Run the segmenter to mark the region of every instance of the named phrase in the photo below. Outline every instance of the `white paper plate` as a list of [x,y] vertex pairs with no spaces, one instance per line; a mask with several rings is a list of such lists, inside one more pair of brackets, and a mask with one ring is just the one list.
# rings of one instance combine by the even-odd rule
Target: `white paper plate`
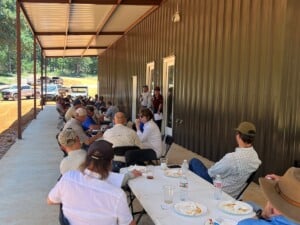
[[168,169],[164,171],[164,175],[168,177],[170,177],[177,178],[182,176],[182,170],[179,168],[176,168],[172,169]]
[[218,206],[223,212],[235,215],[245,215],[253,212],[253,207],[248,204],[244,202],[238,201],[222,201]]
[[206,213],[207,212],[207,208],[201,204],[196,202],[188,201],[184,201],[182,202],[181,202],[174,204],[174,208],[175,212],[176,212],[181,215],[193,217],[200,216]]
[[141,172],[142,173],[146,173],[147,170],[145,166],[141,166],[135,165],[133,166],[129,166],[128,169],[129,173],[130,172],[134,170],[137,170]]

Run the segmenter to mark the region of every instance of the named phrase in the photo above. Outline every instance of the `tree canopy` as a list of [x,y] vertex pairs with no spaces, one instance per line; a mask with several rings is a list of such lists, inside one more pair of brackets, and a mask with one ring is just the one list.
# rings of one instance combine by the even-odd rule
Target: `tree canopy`
[[[1,30],[0,35],[0,74],[16,74],[16,19],[15,0],[0,0],[0,26]],[[47,71],[59,75],[69,76],[86,74],[93,75],[97,75],[97,57],[71,57],[69,58],[48,58]],[[22,63],[22,74],[33,73],[33,36],[21,12],[21,37],[22,57],[21,55]],[[40,49],[37,45],[37,74],[40,70],[40,60],[41,56]]]

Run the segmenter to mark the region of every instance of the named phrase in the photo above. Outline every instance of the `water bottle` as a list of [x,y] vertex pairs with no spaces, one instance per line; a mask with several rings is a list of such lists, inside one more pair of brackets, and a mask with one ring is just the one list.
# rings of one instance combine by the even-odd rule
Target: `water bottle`
[[185,174],[183,174],[180,179],[179,183],[180,193],[180,200],[182,201],[186,201],[188,198],[188,180]]
[[183,160],[183,162],[181,166],[182,173],[183,175],[187,175],[188,168],[189,168],[187,160],[185,160],[187,159]]
[[214,197],[216,200],[220,200],[222,197],[222,186],[223,186],[221,177],[218,173],[218,176],[217,174],[213,182],[215,188],[214,189]]

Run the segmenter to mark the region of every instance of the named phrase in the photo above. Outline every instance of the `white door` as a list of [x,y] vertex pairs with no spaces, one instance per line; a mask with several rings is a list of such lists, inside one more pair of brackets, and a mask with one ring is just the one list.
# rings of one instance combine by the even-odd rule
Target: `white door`
[[132,115],[131,119],[133,123],[134,122],[136,118],[136,112],[137,106],[136,102],[137,96],[137,76],[132,76]]
[[146,85],[148,85],[150,93],[153,95],[154,93],[154,62],[149,62],[151,63],[147,63],[146,70]]
[[164,113],[164,118],[165,132],[164,130],[165,135],[169,135],[172,136],[173,134],[173,129],[174,119],[173,115],[174,103],[174,97],[173,99],[174,93],[174,72],[175,56],[171,56],[163,59],[163,87],[164,87],[163,91],[164,95],[163,94],[164,100],[164,107],[163,105]]

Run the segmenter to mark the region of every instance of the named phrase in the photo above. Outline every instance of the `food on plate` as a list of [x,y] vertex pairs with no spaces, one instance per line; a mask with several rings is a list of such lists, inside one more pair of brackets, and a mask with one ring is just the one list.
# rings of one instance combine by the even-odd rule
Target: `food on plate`
[[130,172],[134,170],[137,170],[141,172],[142,173],[146,173],[147,170],[145,166],[141,166],[136,165],[128,167],[128,171],[130,171]]
[[176,209],[174,210],[180,214],[190,216],[197,216],[201,215],[206,212],[204,211],[206,210],[205,207],[200,204],[196,202],[182,202],[175,204],[174,208]]
[[219,205],[222,210],[229,213],[236,214],[247,214],[251,212],[252,212],[252,207],[249,205],[245,203],[238,201],[226,201],[228,202],[223,202]]
[[175,168],[177,169],[171,169],[165,170],[164,174],[169,177],[178,177],[182,176],[182,171],[183,170],[179,169]]

